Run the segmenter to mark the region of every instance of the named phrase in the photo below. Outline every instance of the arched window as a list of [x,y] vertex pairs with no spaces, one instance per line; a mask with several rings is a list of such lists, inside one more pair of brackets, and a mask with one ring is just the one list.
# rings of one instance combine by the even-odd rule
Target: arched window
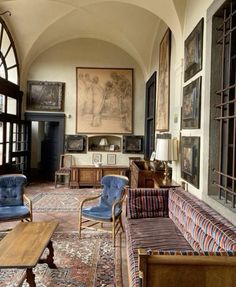
[[19,66],[15,47],[14,42],[10,33],[5,23],[1,17],[0,18],[0,77],[5,79],[16,84],[19,84]]
[[[16,51],[13,39],[3,19],[0,16],[0,174],[12,172],[21,172],[27,175],[29,154],[28,147],[28,125],[21,118],[21,106],[23,93],[20,91],[19,84],[19,68]],[[1,14],[9,13],[8,11]]]

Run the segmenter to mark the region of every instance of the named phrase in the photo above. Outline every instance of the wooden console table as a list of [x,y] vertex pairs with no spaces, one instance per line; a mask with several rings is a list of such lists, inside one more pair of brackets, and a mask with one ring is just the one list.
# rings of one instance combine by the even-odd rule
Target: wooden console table
[[[32,270],[38,263],[47,263],[50,268],[57,268],[53,260],[54,251],[53,248],[51,238],[54,232],[58,225],[58,222],[54,221],[49,221],[47,222],[21,222],[0,241],[0,268],[9,268],[26,269],[26,280],[29,284],[30,287],[36,287],[35,280],[35,276]],[[49,253],[46,259],[41,259],[42,253],[47,248],[49,249]]]
[[71,169],[70,188],[78,187],[83,186],[89,186],[98,187],[100,186],[101,178],[106,175],[116,174],[119,175],[127,175],[128,170],[128,166],[107,166],[103,165],[100,167],[96,167],[93,165],[82,165],[80,166],[72,166]]

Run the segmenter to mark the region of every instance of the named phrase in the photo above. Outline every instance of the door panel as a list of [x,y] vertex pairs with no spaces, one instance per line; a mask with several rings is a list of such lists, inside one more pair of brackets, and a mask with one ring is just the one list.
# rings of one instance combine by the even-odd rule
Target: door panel
[[144,157],[149,160],[152,153],[155,149],[155,120],[156,100],[156,72],[154,72],[150,79],[148,81],[146,85],[146,93],[145,114],[145,144]]

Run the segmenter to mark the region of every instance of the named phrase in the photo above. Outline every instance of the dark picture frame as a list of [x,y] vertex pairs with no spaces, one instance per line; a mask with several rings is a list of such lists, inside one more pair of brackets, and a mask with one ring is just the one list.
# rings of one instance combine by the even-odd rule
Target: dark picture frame
[[190,137],[182,136],[180,145],[181,147],[181,177],[193,185],[197,188],[199,188],[199,173],[200,153],[200,137]]
[[65,150],[66,152],[77,153],[85,153],[88,151],[86,150],[87,144],[87,136],[83,135],[66,135],[65,138]]
[[202,69],[202,61],[203,41],[203,28],[204,22],[203,18],[202,18],[187,38],[184,43],[184,82],[185,82],[195,75],[198,72]]
[[76,133],[97,134],[131,134],[133,131],[133,68],[94,68],[76,67],[76,85],[77,89],[76,102]]
[[123,136],[123,153],[129,153],[140,154],[144,153],[144,136],[130,136],[126,135],[128,136]]
[[195,80],[183,88],[183,92],[182,111],[182,120],[181,125],[182,129],[196,129],[200,128],[201,114],[201,87],[202,77],[200,77]]
[[169,29],[168,28],[160,44],[159,49],[159,66],[158,87],[158,91],[156,103],[156,130],[159,131],[168,131],[169,129],[169,118],[170,84],[170,66],[171,44],[171,30]]
[[65,83],[61,82],[36,81],[28,81],[27,84],[27,109],[29,110],[46,111],[63,111],[64,109],[64,101]]

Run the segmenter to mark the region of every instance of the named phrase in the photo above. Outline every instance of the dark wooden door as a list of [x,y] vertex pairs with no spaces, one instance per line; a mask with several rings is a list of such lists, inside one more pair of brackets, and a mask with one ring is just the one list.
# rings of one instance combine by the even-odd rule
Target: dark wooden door
[[146,89],[145,110],[145,146],[144,157],[149,160],[152,153],[155,149],[155,119],[156,99],[156,73],[155,71],[146,84]]

